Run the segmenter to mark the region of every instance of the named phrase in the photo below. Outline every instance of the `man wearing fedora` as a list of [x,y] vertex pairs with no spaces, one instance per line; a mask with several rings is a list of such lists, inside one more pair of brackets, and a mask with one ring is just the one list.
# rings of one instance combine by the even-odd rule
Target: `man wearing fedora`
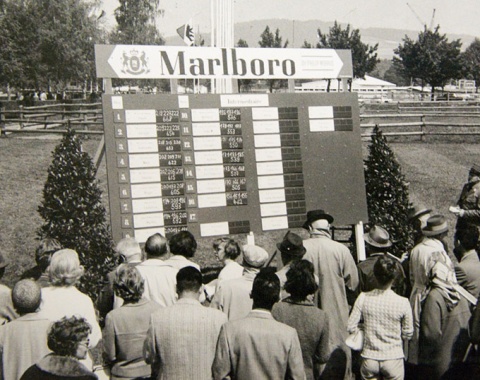
[[394,260],[395,266],[395,278],[392,285],[392,290],[397,294],[401,296],[405,296],[405,281],[406,277],[399,259],[386,251],[392,246],[392,243],[388,231],[381,227],[374,224],[367,233],[364,234],[364,238],[367,256],[367,259],[359,263],[357,267],[359,272],[360,291],[365,292],[380,288],[376,277],[374,274],[374,267],[379,257],[386,255]]
[[291,266],[291,264],[302,259],[306,251],[305,247],[304,247],[302,238],[298,235],[289,231],[284,237],[282,242],[277,244],[277,248],[281,255],[281,260],[284,265],[276,274],[280,281],[281,291],[281,295],[280,299],[288,297],[288,294],[283,288],[287,279],[286,273],[287,273]]
[[310,234],[310,238],[303,241],[306,252],[303,258],[313,263],[315,272],[319,279],[318,302],[318,307],[327,313],[330,323],[330,329],[329,340],[332,353],[323,373],[324,378],[340,378],[351,379],[351,351],[344,342],[348,335],[346,327],[349,315],[349,306],[347,298],[347,291],[356,293],[359,283],[357,267],[349,249],[344,245],[333,240],[330,233],[330,225],[335,219],[322,209],[309,211],[307,215],[307,219],[303,226]]
[[421,310],[425,292],[430,282],[430,272],[437,262],[440,262],[450,269],[448,280],[453,283],[457,283],[454,270],[454,266],[445,249],[442,240],[448,235],[448,225],[443,215],[433,215],[427,221],[426,226],[422,229],[424,237],[422,241],[413,248],[410,257],[410,280],[412,284],[412,292],[410,296],[410,302],[413,310],[414,330],[414,334],[409,346],[409,354],[408,361],[412,364],[418,364],[418,343],[419,335]]

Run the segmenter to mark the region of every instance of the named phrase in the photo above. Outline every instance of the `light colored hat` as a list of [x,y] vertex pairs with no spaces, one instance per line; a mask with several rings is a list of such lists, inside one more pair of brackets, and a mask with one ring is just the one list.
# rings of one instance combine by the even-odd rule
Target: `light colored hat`
[[254,245],[243,245],[243,259],[246,263],[252,267],[259,268],[263,266],[267,261],[269,257],[268,252],[264,249],[258,246]]
[[414,219],[426,214],[430,213],[432,210],[427,208],[422,204],[415,204],[409,209],[408,214],[408,220],[411,221]]
[[448,231],[448,227],[447,222],[444,217],[443,215],[437,214],[439,215],[434,215],[429,218],[426,225],[422,230],[423,234],[428,237],[429,236],[435,236],[443,233]]
[[373,225],[368,233],[364,233],[364,238],[365,242],[375,247],[382,248],[389,248],[392,244],[389,234],[385,229],[379,226]]

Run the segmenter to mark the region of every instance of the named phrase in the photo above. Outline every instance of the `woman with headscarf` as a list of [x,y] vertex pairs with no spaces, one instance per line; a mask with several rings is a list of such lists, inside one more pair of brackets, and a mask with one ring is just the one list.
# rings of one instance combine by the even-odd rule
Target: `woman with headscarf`
[[95,374],[82,364],[81,360],[85,359],[87,355],[89,346],[89,341],[88,336],[91,331],[91,327],[85,319],[74,317],[68,318],[65,317],[53,324],[48,333],[47,344],[52,353],[45,356],[37,363],[28,368],[19,380],[94,380],[99,378]]
[[433,380],[440,379],[446,372],[462,362],[469,344],[468,324],[471,315],[468,302],[457,292],[455,283],[451,281],[452,275],[450,267],[441,262],[437,262],[430,271],[430,280],[423,303],[420,322],[419,351],[419,361],[422,377]]

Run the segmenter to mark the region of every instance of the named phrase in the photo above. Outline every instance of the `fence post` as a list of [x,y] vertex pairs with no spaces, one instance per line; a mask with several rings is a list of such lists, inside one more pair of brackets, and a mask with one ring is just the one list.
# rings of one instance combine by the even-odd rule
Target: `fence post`
[[23,129],[24,127],[24,122],[23,124],[24,116],[24,107],[25,106],[21,105],[19,107],[19,116],[20,120],[19,125],[20,125],[20,129]]
[[87,113],[85,113],[83,114],[84,130],[87,130],[88,132],[89,128],[87,122],[88,124],[88,117]]
[[421,134],[420,137],[420,141],[424,142],[424,139],[423,139],[425,131],[424,132],[425,122],[425,114],[423,114],[422,113],[421,118],[420,122],[421,120],[420,130]]
[[0,137],[6,136],[6,125],[5,121],[6,119],[5,112],[5,108],[2,103],[2,105],[0,105]]

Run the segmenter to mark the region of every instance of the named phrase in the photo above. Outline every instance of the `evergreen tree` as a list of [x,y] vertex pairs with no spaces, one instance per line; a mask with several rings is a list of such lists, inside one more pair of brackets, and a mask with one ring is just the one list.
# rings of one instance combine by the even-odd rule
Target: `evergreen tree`
[[[287,38],[284,44],[282,41],[283,39],[280,35],[279,28],[276,29],[275,33],[271,32],[269,26],[267,26],[260,36],[261,40],[257,42],[261,48],[287,48],[289,42]],[[274,88],[280,88],[288,86],[288,80],[283,80],[271,79],[267,81],[269,86],[269,92],[272,93]]]
[[376,126],[369,147],[369,154],[364,163],[368,213],[370,225],[378,225],[383,227],[389,231],[392,239],[397,242],[391,249],[392,253],[400,255],[411,247],[411,228],[408,223],[408,211],[410,206],[408,186],[399,164],[394,153],[388,144],[386,138]]
[[40,238],[48,237],[57,239],[64,247],[74,249],[79,255],[80,260],[85,269],[85,273],[78,288],[95,299],[104,278],[113,265],[113,245],[109,229],[106,220],[106,211],[101,202],[101,191],[95,178],[95,168],[89,155],[83,152],[80,139],[73,131],[69,131],[53,152],[53,160],[48,170],[48,175],[43,192],[43,200],[38,210],[45,222],[38,231]]

